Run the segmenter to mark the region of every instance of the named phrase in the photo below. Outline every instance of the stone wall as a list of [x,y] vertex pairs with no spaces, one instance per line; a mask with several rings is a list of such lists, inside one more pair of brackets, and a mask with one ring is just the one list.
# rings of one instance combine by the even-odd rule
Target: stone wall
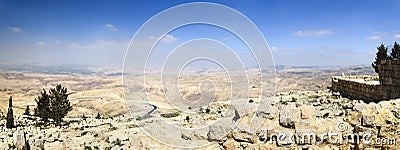
[[384,61],[378,66],[379,72],[379,76],[336,76],[332,77],[332,91],[336,91],[347,97],[358,99],[361,99],[368,102],[374,102],[382,100],[393,99],[400,97],[400,60],[387,60],[389,61]]
[[344,96],[356,99],[361,99],[370,102],[379,100],[382,95],[381,90],[382,92],[381,87],[378,80],[378,76],[336,76],[332,77],[332,90],[335,91],[339,92]]
[[379,67],[379,81],[382,86],[382,90],[384,91],[382,97],[382,99],[390,99],[399,98],[400,96],[400,59],[396,60],[383,61],[378,67]]

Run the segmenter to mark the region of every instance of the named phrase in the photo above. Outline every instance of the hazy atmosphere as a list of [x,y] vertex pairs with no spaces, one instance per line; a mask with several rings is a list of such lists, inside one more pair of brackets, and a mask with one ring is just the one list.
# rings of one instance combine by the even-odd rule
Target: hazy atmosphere
[[[141,2],[131,1],[56,1],[40,1],[0,0],[0,64],[71,64],[120,67],[122,66],[124,55],[131,38],[143,23],[159,12],[169,7],[189,1],[176,1],[170,2],[150,0]],[[375,53],[377,45],[383,43],[390,45],[396,40],[400,40],[400,22],[396,20],[400,14],[398,10],[399,1],[393,0],[388,0],[384,2],[374,0],[358,1],[338,0],[340,1],[316,0],[307,2],[299,1],[219,1],[217,2],[233,8],[239,11],[251,19],[258,27],[265,37],[271,49],[277,65],[313,65],[344,66],[362,64],[370,64]],[[247,58],[245,51],[239,43],[234,35],[218,29],[199,28],[194,25],[180,30],[172,31],[163,40],[165,45],[178,45],[194,37],[208,38],[227,43],[232,43],[237,54]],[[148,37],[149,41],[157,39],[159,35]]]

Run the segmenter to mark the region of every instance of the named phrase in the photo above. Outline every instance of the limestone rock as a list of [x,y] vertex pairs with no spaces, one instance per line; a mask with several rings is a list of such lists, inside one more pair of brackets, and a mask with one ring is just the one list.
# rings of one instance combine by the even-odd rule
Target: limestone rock
[[30,145],[31,150],[44,150],[44,140],[42,139],[37,139],[32,143]]
[[279,124],[284,127],[291,128],[295,128],[295,125],[300,118],[300,110],[293,106],[283,106],[279,114]]
[[362,126],[369,127],[371,127],[375,125],[375,116],[371,115],[363,115],[362,118]]
[[363,111],[366,109],[367,109],[367,104],[366,104],[363,102],[359,103],[352,104],[354,105],[353,108],[354,111],[362,112]]
[[18,129],[18,131],[17,129],[13,136],[15,143],[15,147],[18,149],[23,150],[27,149],[26,141],[25,136],[25,132],[22,130]]
[[316,117],[315,110],[315,108],[311,106],[307,106],[305,105],[300,107],[301,114],[301,118],[304,119],[311,119]]
[[209,126],[209,131],[207,135],[209,141],[219,141],[223,139],[226,135],[227,133],[222,125],[217,124],[213,124]]
[[277,107],[273,106],[271,107],[270,108],[270,109],[266,111],[259,111],[257,114],[257,116],[268,119],[275,119],[277,117],[278,111],[279,111]]
[[245,142],[253,143],[254,141],[254,135],[250,133],[249,132],[244,130],[239,130],[241,131],[234,131],[233,133],[233,137],[236,141]]
[[394,108],[393,110],[392,108],[392,112],[395,117],[399,119],[400,119],[400,109],[398,108]]
[[236,140],[230,139],[228,139],[223,145],[224,149],[240,149],[240,143],[235,141]]

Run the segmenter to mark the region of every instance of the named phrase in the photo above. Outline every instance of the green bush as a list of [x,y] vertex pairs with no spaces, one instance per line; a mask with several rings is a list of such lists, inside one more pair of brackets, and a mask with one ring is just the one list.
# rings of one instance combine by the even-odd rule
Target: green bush
[[171,113],[161,114],[161,117],[166,118],[170,118],[179,116],[181,114],[178,112],[175,112]]
[[206,113],[210,113],[211,110],[208,108],[206,108]]
[[108,131],[113,131],[119,129],[116,127],[112,127],[108,129],[110,130]]
[[190,121],[190,117],[188,116],[187,115],[185,119],[188,123]]
[[136,124],[131,124],[126,127],[128,128],[135,128],[140,127]]
[[98,113],[95,118],[97,119],[101,119],[101,117],[99,113]]
[[84,146],[84,150],[92,150],[91,146]]
[[110,146],[108,146],[103,149],[105,150],[111,150],[113,148]]
[[25,111],[23,115],[28,115],[29,117],[30,114],[29,105],[27,105]]
[[328,118],[329,114],[330,113],[325,113],[325,115],[324,113],[322,117],[324,118]]
[[118,138],[110,144],[114,145],[112,146],[122,146],[123,145],[120,139]]

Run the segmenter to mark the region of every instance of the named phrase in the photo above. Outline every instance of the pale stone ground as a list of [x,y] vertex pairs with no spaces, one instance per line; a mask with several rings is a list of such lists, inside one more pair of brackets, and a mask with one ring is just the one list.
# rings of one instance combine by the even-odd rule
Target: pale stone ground
[[[203,107],[180,111],[179,116],[170,118],[159,117],[164,114],[176,112],[163,97],[161,88],[156,80],[148,80],[155,82],[146,87],[151,99],[150,103],[159,107],[150,117],[139,120],[129,114],[124,100],[120,76],[109,76],[105,73],[93,75],[63,75],[24,73],[12,71],[1,71],[0,79],[0,111],[6,114],[8,97],[12,94],[14,101],[14,112],[18,128],[10,129],[4,128],[5,120],[1,119],[0,128],[0,148],[6,149],[13,145],[20,147],[27,143],[33,148],[58,149],[103,149],[107,148],[118,149],[175,149],[157,141],[188,147],[192,145],[207,145],[199,149],[281,149],[285,148],[300,149],[346,149],[356,146],[352,144],[336,144],[320,135],[331,131],[343,134],[356,133],[362,135],[366,133],[371,133],[373,139],[399,139],[400,99],[367,104],[359,100],[353,100],[341,97],[339,93],[332,93],[327,88],[330,83],[330,77],[342,73],[355,75],[362,74],[373,74],[368,67],[357,67],[340,69],[286,69],[278,72],[277,92],[274,96],[273,106],[269,109],[260,111],[254,109],[261,102],[256,92],[250,92],[250,99],[239,99],[227,102],[227,89],[218,87],[225,87],[226,82],[224,77],[218,76],[211,76],[217,81],[217,101]],[[69,97],[73,104],[74,109],[64,120],[70,124],[60,127],[47,127],[36,125],[38,118],[21,115],[26,105],[35,106],[34,98],[39,94],[40,89],[52,87],[55,83],[61,83],[73,92]],[[283,133],[300,135],[314,132],[317,136],[316,141],[325,141],[321,143],[292,143],[287,139],[277,142],[269,142],[272,136]],[[183,80],[182,90],[184,97],[197,99],[199,88],[193,88],[192,81],[197,87],[198,80],[205,79],[201,75],[189,80]],[[379,144],[373,141],[371,145],[361,144],[357,145],[360,149],[366,148],[375,149],[395,148],[399,145],[387,144]],[[254,130],[246,128],[252,118],[262,118],[261,127]],[[144,100],[143,105],[133,106],[130,110],[136,110],[141,113],[150,111],[151,107]],[[168,124],[195,130],[191,132],[183,132],[176,130],[172,130]],[[129,98],[135,98],[139,101],[143,101],[143,95],[139,93],[133,93]],[[232,123],[235,119],[239,126],[232,127],[228,124],[217,124],[222,120]],[[256,85],[249,87],[252,91],[257,91],[260,85]],[[98,111],[104,119],[93,119]],[[139,90],[145,89],[142,85],[139,84],[133,88]],[[80,117],[84,114],[89,117],[85,120]],[[135,78],[130,81],[135,83]],[[190,120],[185,120],[188,115]]]

